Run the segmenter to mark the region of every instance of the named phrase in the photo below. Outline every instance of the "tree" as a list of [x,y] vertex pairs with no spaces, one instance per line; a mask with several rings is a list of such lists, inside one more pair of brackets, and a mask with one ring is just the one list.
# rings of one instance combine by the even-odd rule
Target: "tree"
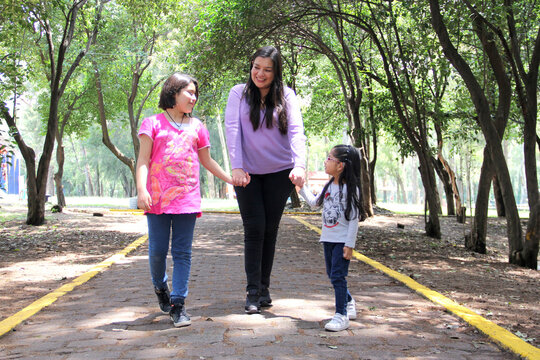
[[57,204],[62,207],[66,207],[66,204],[63,186],[63,176],[65,156],[64,146],[63,141],[64,133],[72,114],[76,107],[77,103],[84,94],[80,93],[73,96],[67,103],[67,107],[61,116],[61,121],[59,121],[59,126],[56,135],[56,140],[57,144],[56,149],[57,172],[54,175],[54,179],[56,190],[57,200]]
[[[540,63],[540,28],[538,20],[539,14],[530,6],[535,6],[528,2],[504,0],[508,30],[508,39],[504,39],[504,33],[499,29],[494,29],[504,47],[506,56],[510,60],[513,78],[516,84],[516,91],[518,99],[518,103],[523,115],[524,123],[523,130],[525,169],[529,207],[531,215],[530,220],[522,250],[516,250],[511,256],[511,261],[534,269],[537,269],[537,258],[540,239],[540,235],[533,231],[538,221],[538,204],[540,199],[536,161],[536,150],[535,141],[539,141],[536,132],[538,106],[537,102],[538,84],[538,75]],[[517,32],[515,13],[520,13],[522,19],[525,19],[525,34]],[[479,16],[482,22],[486,22],[489,27],[494,28],[485,18]],[[527,70],[524,64],[528,59],[528,63]],[[530,44],[527,39],[535,39]],[[521,49],[528,49],[527,53]]]
[[[328,59],[334,70],[337,85],[341,91],[344,101],[343,109],[347,120],[347,132],[354,146],[359,148],[361,156],[362,196],[364,210],[367,216],[373,216],[372,201],[372,178],[375,161],[370,162],[370,140],[372,140],[376,151],[376,133],[366,132],[366,127],[361,118],[360,110],[364,93],[363,90],[362,75],[358,68],[357,55],[350,41],[354,36],[347,33],[354,32],[355,28],[349,29],[339,16],[331,13],[321,17],[319,12],[326,12],[325,8],[315,10],[313,14],[306,13],[303,2],[299,2],[299,14],[293,12],[292,16],[295,20],[288,23],[292,36],[285,38],[285,40],[324,56]],[[295,43],[297,38],[305,40],[300,44]],[[332,124],[336,125],[334,121],[327,125]],[[340,119],[341,115],[335,118]],[[303,22],[298,22],[299,18]],[[374,135],[372,139],[369,135]]]
[[[30,49],[36,57],[40,58],[49,86],[50,98],[47,125],[47,130],[39,163],[36,170],[35,151],[27,145],[17,127],[16,117],[12,116],[4,103],[2,109],[2,116],[10,128],[25,162],[27,170],[27,183],[28,205],[27,224],[34,225],[40,225],[44,223],[45,217],[45,203],[46,187],[50,162],[58,128],[58,107],[67,86],[73,74],[95,41],[98,31],[103,3],[99,1],[94,4],[86,0],[77,0],[73,1],[60,1],[54,4],[27,2],[22,2],[16,5],[17,9],[12,12],[19,17],[18,21],[20,28],[28,31],[34,45]],[[77,51],[71,51],[71,47],[76,40],[80,40],[83,46]],[[94,19],[88,22],[87,17]]]
[[[174,40],[185,38],[184,33],[193,29],[185,24],[190,20],[184,18],[182,8],[176,1],[151,0],[153,1],[124,1],[111,5],[106,14],[111,18],[100,34],[99,47],[92,57],[93,74],[98,107],[97,117],[102,129],[103,143],[119,160],[129,168],[135,182],[135,164],[139,151],[138,130],[143,117],[156,112],[157,104],[156,88],[174,71],[185,71],[190,55],[190,49],[182,41]],[[132,141],[132,154],[127,153],[119,148],[109,133],[112,126],[122,126],[127,125]]]
[[[500,55],[493,38],[493,33],[487,29],[480,17],[476,16],[473,21],[473,29],[483,51],[475,55],[481,61],[473,61],[473,56],[469,56],[469,62],[482,70],[476,72],[478,77],[484,79],[483,87],[486,94],[486,99],[490,108],[489,112],[494,114],[493,121],[501,141],[504,135],[510,111],[511,99],[511,85],[505,69],[504,62]],[[498,199],[499,189],[498,182],[489,153],[489,149],[486,145],[483,159],[475,205],[475,213],[471,233],[466,235],[465,240],[466,247],[477,252],[486,253],[487,216],[490,190],[492,181],[496,200]],[[474,37],[470,41],[474,42]],[[491,68],[492,71],[486,70]]]
[[[406,135],[410,145],[417,155],[420,163],[419,168],[426,195],[429,218],[426,222],[426,235],[440,239],[441,235],[438,215],[440,207],[439,196],[437,191],[430,144],[429,143],[429,128],[427,112],[430,94],[425,85],[429,80],[431,68],[425,64],[433,61],[433,57],[424,56],[434,47],[429,42],[429,34],[425,31],[412,32],[405,30],[411,28],[410,23],[414,14],[425,20],[426,16],[422,9],[414,5],[396,4],[384,2],[357,2],[355,7],[345,6],[339,1],[327,8],[328,12],[359,28],[367,34],[375,47],[382,69],[382,75],[377,74],[381,68],[363,70],[376,81],[388,88],[390,92],[401,133]],[[316,7],[315,2],[311,2],[311,6]]]
[[[489,103],[483,90],[468,64],[454,45],[450,37],[444,20],[441,14],[441,8],[438,0],[429,0],[432,17],[432,25],[437,35],[446,56],[459,73],[466,85],[469,91],[477,112],[479,124],[485,139],[491,160],[500,184],[507,215],[507,230],[509,245],[509,261],[518,265],[530,267],[534,263],[536,269],[536,254],[533,261],[528,253],[528,247],[524,249],[521,225],[511,182],[501,143],[501,136],[496,125],[492,120]],[[482,22],[475,20],[475,26],[485,51],[490,60],[494,74],[500,82],[504,81],[505,74],[500,74],[497,61],[500,57],[489,38],[490,34]]]
[[[325,125],[329,128],[341,121],[343,113],[348,123],[348,132],[353,144],[363,152],[363,160],[364,187],[363,192],[364,206],[369,215],[373,215],[370,198],[369,157],[366,133],[360,118],[360,107],[362,95],[361,75],[357,68],[354,51],[350,46],[346,32],[355,28],[345,30],[346,24],[338,17],[320,16],[320,11],[306,11],[307,3],[294,1],[277,3],[270,1],[259,1],[255,2],[240,0],[232,2],[223,3],[217,2],[203,10],[204,18],[210,20],[210,24],[205,27],[204,34],[213,51],[212,56],[230,58],[241,52],[250,54],[260,42],[268,39],[280,49],[286,64],[291,64],[288,72],[291,77],[288,85],[295,87],[295,74],[299,72],[299,62],[294,60],[303,53],[324,55],[334,69],[336,82],[342,93],[344,106],[338,107],[346,111],[336,117],[327,116]],[[261,12],[268,15],[261,18]],[[227,15],[214,16],[218,13]],[[336,128],[342,128],[341,123]],[[312,98],[317,96],[313,93]]]

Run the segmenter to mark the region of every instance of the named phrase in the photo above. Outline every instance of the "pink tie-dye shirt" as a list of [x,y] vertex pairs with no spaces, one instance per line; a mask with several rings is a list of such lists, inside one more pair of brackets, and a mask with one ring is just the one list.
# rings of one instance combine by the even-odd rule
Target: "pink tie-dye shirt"
[[162,113],[143,119],[138,135],[144,134],[150,137],[153,142],[149,165],[149,171],[147,181],[147,187],[152,199],[151,210],[147,213],[158,214],[184,214],[197,213],[199,217],[201,213],[201,200],[199,180],[199,168],[198,149],[210,146],[209,135],[208,131],[202,122],[195,118],[190,118],[190,125],[180,130],[172,126]]

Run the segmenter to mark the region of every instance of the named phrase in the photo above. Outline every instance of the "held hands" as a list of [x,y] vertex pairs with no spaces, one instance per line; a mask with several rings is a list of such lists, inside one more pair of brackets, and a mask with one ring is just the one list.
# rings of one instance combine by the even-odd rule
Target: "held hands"
[[224,178],[226,179],[223,179],[227,184],[234,185],[232,176],[231,176],[227,174],[228,175]]
[[291,171],[289,175],[289,178],[294,185],[300,187],[298,188],[302,188],[305,182],[305,169],[300,167],[294,167]]
[[145,211],[151,211],[152,201],[150,194],[146,189],[138,193],[137,201],[137,205],[139,209],[141,209]]
[[343,258],[347,260],[351,260],[352,258],[353,250],[354,249],[346,246],[344,246],[343,251]]
[[249,174],[242,169],[238,168],[231,171],[232,175],[232,185],[236,186],[240,186],[244,187],[248,185],[251,179]]

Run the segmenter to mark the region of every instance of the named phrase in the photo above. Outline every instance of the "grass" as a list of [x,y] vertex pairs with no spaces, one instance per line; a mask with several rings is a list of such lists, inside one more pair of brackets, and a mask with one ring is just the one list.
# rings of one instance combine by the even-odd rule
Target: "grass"
[[[381,208],[386,209],[395,213],[399,214],[424,215],[424,204],[408,204],[386,203],[378,203],[377,206]],[[519,215],[520,219],[529,219],[529,212],[528,208],[518,208]],[[488,217],[497,217],[496,209],[490,208],[488,211]],[[467,217],[470,217],[474,215],[474,208],[472,210],[467,208]],[[445,206],[443,208],[443,215],[447,215]]]
[[208,211],[212,210],[217,211],[238,211],[238,205],[236,199],[209,199],[203,198],[201,206],[203,211]]
[[1,214],[0,217],[0,224],[2,224],[6,222],[15,220],[19,221],[23,221],[26,220],[26,215],[24,214],[19,214],[15,213],[17,214]]
[[[89,207],[117,209],[130,209],[130,198],[94,197],[66,197],[67,207]],[[214,199],[202,198],[202,211],[239,211],[236,199]],[[399,214],[424,215],[424,204],[408,204],[386,203],[378,203],[377,206]],[[10,194],[8,199],[3,199],[8,201],[12,204],[16,204],[26,208],[26,200],[19,200],[17,196],[13,197]],[[528,207],[519,207],[519,215],[521,219],[529,219],[529,214]],[[56,197],[52,197],[46,205],[46,210],[49,210],[52,205],[56,204]],[[9,218],[12,214],[0,214],[0,221],[7,221],[16,218]],[[497,218],[496,209],[488,209],[488,216]],[[471,217],[475,209],[467,209],[467,216]],[[443,206],[443,215],[446,215],[446,208]]]
[[[103,208],[126,209],[130,208],[130,198],[83,197],[67,197],[66,202],[68,207],[99,207]],[[239,209],[235,199],[209,199],[203,198],[201,206],[203,211],[215,210],[224,211],[234,211]]]
[[[104,208],[129,209],[129,198],[98,197],[66,197],[66,201],[67,207],[97,207]],[[52,203],[56,205],[56,198],[52,198]]]

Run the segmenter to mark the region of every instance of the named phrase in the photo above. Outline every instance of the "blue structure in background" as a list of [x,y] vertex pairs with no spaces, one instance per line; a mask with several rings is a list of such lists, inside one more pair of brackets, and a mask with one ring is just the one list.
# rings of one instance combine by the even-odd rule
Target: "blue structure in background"
[[6,157],[2,154],[0,152],[1,157],[0,168],[0,190],[7,192],[7,161]]
[[18,195],[19,193],[19,186],[20,164],[20,160],[17,158],[12,157],[10,166],[9,164],[8,167],[8,194],[13,194]]
[[18,158],[11,156],[6,156],[6,154],[1,154],[1,162],[0,166],[2,171],[0,177],[0,189],[9,194],[18,195],[20,189],[19,185],[20,165],[20,161]]

